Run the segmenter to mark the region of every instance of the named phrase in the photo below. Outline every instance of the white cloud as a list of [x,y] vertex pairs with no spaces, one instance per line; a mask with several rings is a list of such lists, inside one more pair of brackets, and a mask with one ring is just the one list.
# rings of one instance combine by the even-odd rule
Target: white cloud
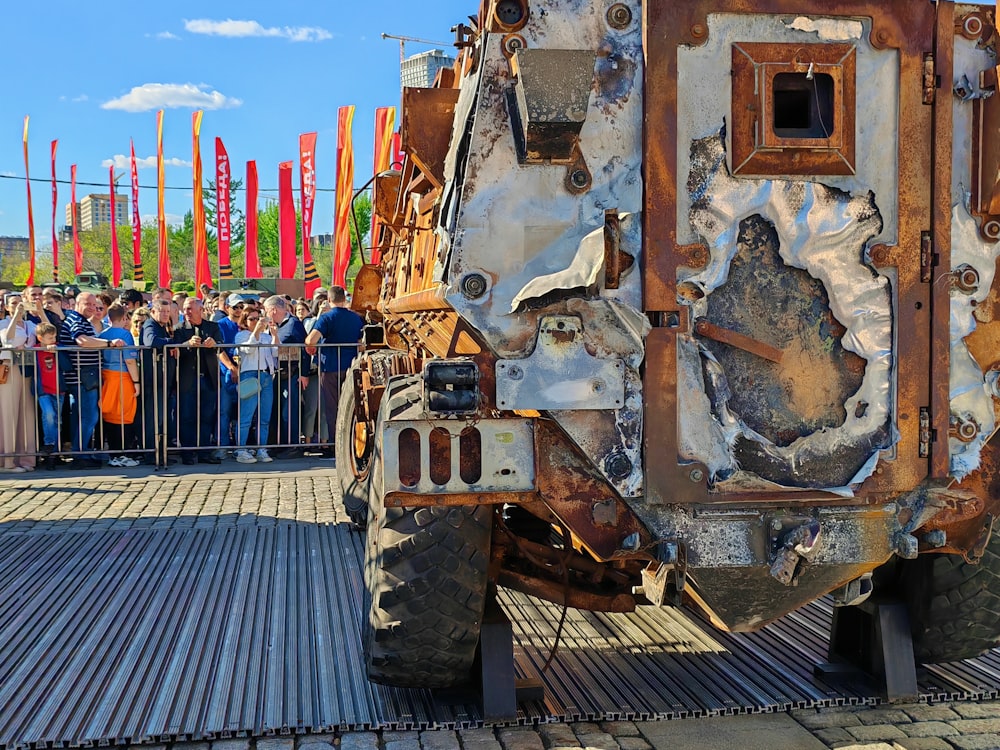
[[[127,170],[131,169],[129,156],[122,154],[117,154],[111,159],[107,159],[102,162],[102,167],[107,168],[114,165],[115,169]],[[156,156],[149,156],[147,157],[137,157],[136,162],[137,169],[156,169]],[[192,167],[192,162],[173,157],[164,159],[165,166],[178,167]]]
[[72,99],[73,102],[84,102],[88,101],[88,97],[86,94],[82,94],[78,96],[77,96]]
[[181,38],[169,31],[163,31],[155,34],[155,38],[165,40],[178,40]]
[[239,107],[243,103],[240,99],[228,97],[204,84],[179,84],[148,83],[132,88],[128,94],[101,104],[102,109],[114,109],[132,112],[144,112],[167,108],[218,109]]
[[7,178],[11,178],[16,177],[16,173],[12,171],[5,171],[1,173],[0,172],[0,176]]
[[224,21],[205,19],[185,20],[185,29],[191,33],[229,37],[271,37],[284,38],[294,42],[313,42],[327,40],[332,38],[332,34],[325,29],[318,27],[264,27],[259,22],[251,20],[238,20],[228,19]]

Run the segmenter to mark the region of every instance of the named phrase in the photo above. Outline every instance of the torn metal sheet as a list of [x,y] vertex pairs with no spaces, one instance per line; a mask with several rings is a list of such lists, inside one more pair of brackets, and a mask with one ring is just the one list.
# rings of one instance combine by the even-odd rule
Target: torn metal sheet
[[[882,221],[872,193],[855,196],[816,183],[758,179],[734,179],[728,172],[721,135],[695,141],[691,147],[688,189],[691,200],[690,224],[709,247],[709,261],[703,270],[688,273],[681,281],[699,290],[700,294],[679,297],[678,303],[691,307],[691,318],[710,317],[711,294],[729,282],[742,220],[758,216],[774,227],[781,261],[821,282],[829,301],[829,311],[844,330],[841,346],[865,360],[864,376],[858,389],[844,402],[843,423],[825,425],[782,446],[748,426],[747,420],[732,411],[726,373],[709,358],[706,362],[713,411],[725,437],[732,459],[720,461],[718,445],[703,453],[692,452],[684,458],[718,467],[739,461],[740,443],[753,442],[766,460],[754,471],[764,479],[786,486],[830,488],[855,484],[866,478],[875,467],[870,458],[893,443],[892,305],[888,282],[864,262],[866,243],[881,231]],[[704,392],[679,391],[681,413],[704,406]],[[779,376],[774,385],[781,390],[768,398],[779,400],[806,397]],[[832,463],[842,463],[851,454],[851,475],[828,473]],[[795,335],[780,341],[768,342],[787,349],[798,342]],[[707,436],[701,434],[696,441],[681,439],[697,451]],[[791,367],[802,367],[808,360],[797,360]],[[799,316],[793,309],[785,314]]]
[[949,438],[952,475],[960,480],[979,467],[981,449],[995,430],[994,405],[991,390],[983,370],[971,355],[964,340],[976,329],[975,306],[985,301],[994,282],[997,259],[1000,255],[1000,243],[987,243],[981,237],[976,222],[965,206],[954,206],[952,216],[952,260],[953,270],[965,267],[974,269],[978,276],[978,283],[974,288],[964,289],[953,283],[951,295],[951,338],[950,393],[952,420],[960,425],[964,423],[971,439],[953,436]]

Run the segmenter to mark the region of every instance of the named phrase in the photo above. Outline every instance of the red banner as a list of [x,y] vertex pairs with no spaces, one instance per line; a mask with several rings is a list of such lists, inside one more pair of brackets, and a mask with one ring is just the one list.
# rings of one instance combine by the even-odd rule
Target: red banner
[[116,185],[114,173],[114,163],[109,168],[109,178],[110,188],[109,192],[110,202],[110,219],[111,241],[112,265],[112,279],[113,287],[117,288],[120,284],[122,275],[122,268],[117,233],[116,216],[117,200]]
[[141,220],[138,201],[139,193],[139,187],[135,154],[134,144],[130,138],[130,165],[132,208],[133,269],[133,280],[139,282],[144,280],[144,273],[141,256]]
[[53,140],[50,144],[51,168],[52,217],[52,243],[53,265],[53,282],[59,283],[59,276],[58,272],[59,264],[59,252],[57,226],[57,215],[58,193],[56,174],[56,156],[58,140]]
[[293,162],[281,162],[279,166],[279,251],[280,261],[279,276],[283,279],[294,278],[296,274],[297,258],[296,235],[296,220],[292,184],[292,174]]
[[228,279],[233,278],[230,255],[231,233],[230,198],[231,168],[228,155],[221,138],[216,137],[215,142],[216,177],[216,223],[219,269],[219,279]]
[[[376,109],[373,174],[377,175],[390,168],[393,154],[393,138],[394,134],[396,107],[384,107]],[[371,217],[371,263],[376,264],[380,262],[381,253],[379,243],[380,228],[378,219],[373,210]]]
[[169,288],[172,278],[168,248],[168,241],[166,219],[164,204],[165,179],[163,151],[163,110],[159,110],[156,115],[157,133],[157,216],[158,238],[158,286]]
[[195,265],[195,277],[196,293],[199,298],[204,296],[201,290],[203,283],[212,286],[211,268],[208,254],[205,211],[203,196],[203,170],[200,149],[200,130],[204,112],[199,110],[192,114],[193,194],[193,230]]
[[78,225],[80,216],[79,207],[76,201],[76,171],[77,165],[73,164],[70,169],[71,177],[71,201],[72,231],[74,254],[74,273],[78,274],[82,273],[83,267],[83,253],[78,234]]
[[311,253],[309,241],[311,233],[316,191],[315,164],[315,152],[317,133],[300,134],[299,141],[301,204],[301,221],[305,291],[306,298],[311,299],[313,291],[320,286],[320,279],[315,267]]
[[30,264],[28,277],[26,281],[27,285],[34,285],[36,256],[35,258],[35,238],[34,231],[28,160],[28,136],[29,116],[25,116],[24,120],[23,139],[23,145],[27,195],[27,204],[29,259]]
[[262,270],[258,250],[258,177],[256,163],[252,160],[247,162],[246,168],[247,180],[245,216],[246,216],[245,258],[244,278],[262,279]]
[[350,218],[353,195],[354,164],[352,138],[351,130],[355,107],[352,105],[338,108],[338,136],[337,159],[335,223],[335,233],[332,284],[346,287],[346,273],[350,264],[352,251],[350,232]]

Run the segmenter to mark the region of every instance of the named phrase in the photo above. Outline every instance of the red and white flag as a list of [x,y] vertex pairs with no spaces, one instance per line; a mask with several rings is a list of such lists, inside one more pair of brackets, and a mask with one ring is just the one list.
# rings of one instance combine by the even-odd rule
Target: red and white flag
[[315,152],[317,133],[300,134],[299,141],[301,204],[301,222],[305,292],[307,298],[311,299],[313,291],[320,286],[320,279],[315,267],[309,244],[313,218],[316,189],[315,166]]
[[231,169],[228,154],[220,137],[215,138],[216,184],[216,223],[219,269],[219,279],[229,279],[233,277],[230,258],[231,246],[231,226],[230,203]]

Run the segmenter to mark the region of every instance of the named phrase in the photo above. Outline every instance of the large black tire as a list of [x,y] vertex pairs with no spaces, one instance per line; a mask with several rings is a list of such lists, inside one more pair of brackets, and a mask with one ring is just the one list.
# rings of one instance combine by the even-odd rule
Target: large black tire
[[925,663],[936,663],[972,658],[1000,645],[1000,535],[993,533],[979,564],[969,564],[959,555],[928,554],[904,563],[901,579],[908,603],[917,661]]
[[345,508],[352,522],[361,529],[367,525],[369,506],[369,485],[371,473],[371,446],[373,442],[368,435],[359,435],[358,430],[364,432],[365,428],[363,424],[359,425],[356,416],[356,399],[354,383],[355,368],[353,367],[346,372],[340,395],[334,439],[337,464],[337,472]]
[[[364,638],[368,676],[372,681],[403,687],[439,688],[452,686],[468,680],[478,644],[488,585],[487,569],[492,528],[493,506],[463,506],[416,508],[385,508],[383,501],[382,453],[381,440],[376,438],[370,484],[371,500],[366,559],[366,584],[369,619]],[[391,408],[400,392],[389,385],[379,415]]]

